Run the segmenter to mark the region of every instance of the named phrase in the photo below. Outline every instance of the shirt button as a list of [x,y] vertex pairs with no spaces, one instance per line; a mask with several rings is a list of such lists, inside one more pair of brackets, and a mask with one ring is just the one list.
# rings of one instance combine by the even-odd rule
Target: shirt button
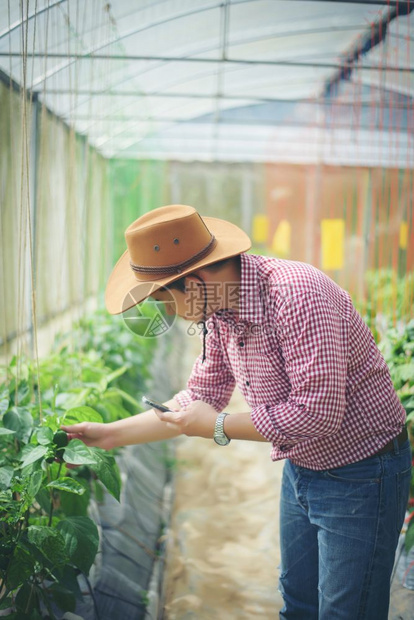
[[246,344],[242,341],[238,343],[240,347],[244,347],[244,344]]
[[245,382],[246,386],[249,386],[251,384],[249,383],[251,382],[247,381]]

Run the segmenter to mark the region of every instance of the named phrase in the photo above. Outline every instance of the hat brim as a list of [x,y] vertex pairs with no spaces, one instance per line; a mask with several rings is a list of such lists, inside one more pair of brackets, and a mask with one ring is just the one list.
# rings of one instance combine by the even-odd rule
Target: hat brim
[[181,278],[195,270],[221,260],[235,256],[250,249],[251,241],[247,234],[237,226],[227,221],[211,217],[201,217],[216,240],[216,245],[210,254],[185,269],[179,274],[149,281],[140,281],[135,275],[130,266],[130,257],[127,249],[116,264],[108,280],[105,293],[105,304],[109,313],[114,315],[123,313],[148,297],[156,291],[172,282]]

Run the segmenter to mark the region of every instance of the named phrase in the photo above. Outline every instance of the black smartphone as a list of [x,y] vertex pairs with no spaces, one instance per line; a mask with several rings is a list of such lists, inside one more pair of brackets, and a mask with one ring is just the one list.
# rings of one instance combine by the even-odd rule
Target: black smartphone
[[154,408],[155,408],[163,412],[167,412],[171,410],[169,408],[164,405],[146,397],[147,396],[142,396],[142,401]]

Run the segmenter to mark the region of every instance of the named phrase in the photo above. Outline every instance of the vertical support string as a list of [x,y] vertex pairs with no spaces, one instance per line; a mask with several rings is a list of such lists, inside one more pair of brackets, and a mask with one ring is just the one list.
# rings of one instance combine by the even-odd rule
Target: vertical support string
[[[405,315],[408,321],[412,316],[414,290],[414,224],[413,219],[414,187],[414,142],[413,138],[414,134],[414,98],[412,95],[407,97],[407,107],[406,111],[407,119],[407,155],[406,162],[408,174],[406,197],[407,246],[405,252],[406,252],[405,271],[406,275],[404,297],[407,301],[405,311]],[[411,29],[410,24],[411,12],[407,12],[407,34],[405,38],[407,51],[406,56],[408,62],[411,57],[411,39],[410,35]],[[406,92],[410,94],[411,76],[407,71],[406,76]]]
[[[21,99],[22,115],[21,158],[21,184],[20,207],[21,222],[20,235],[24,238],[23,251],[21,255],[21,262],[25,265],[26,249],[26,243],[28,246],[29,270],[31,289],[31,315],[33,334],[34,362],[36,370],[38,390],[39,417],[42,422],[42,408],[40,388],[40,377],[36,304],[36,289],[34,273],[34,264],[32,230],[30,185],[30,134],[31,124],[28,120],[28,108],[32,109],[32,90],[28,91],[27,76],[28,72],[27,59],[29,16],[29,8],[30,0],[26,0],[26,17],[24,21],[24,11],[22,2],[22,50],[23,54],[22,67],[23,74],[22,79]],[[33,51],[35,50],[36,40],[37,0],[36,0],[35,7],[33,34]],[[23,215],[24,202],[26,206],[26,219]],[[21,320],[25,308],[21,303]],[[24,269],[22,285],[23,289],[25,285]],[[23,221],[25,226],[23,231]],[[16,389],[18,382],[16,379]]]
[[[29,136],[27,132],[27,124],[26,127],[26,166],[27,188],[27,207],[28,229],[29,251],[30,276],[31,280],[31,304],[33,335],[33,344],[37,381],[39,413],[39,419],[41,423],[43,418],[41,393],[38,342],[37,316],[36,303],[36,287],[34,263],[34,251],[32,234],[32,224],[29,179],[30,172],[29,165]],[[35,10],[33,32],[33,52],[35,51],[36,39],[37,9],[37,0],[35,1]],[[31,108],[33,96],[32,88],[30,88],[30,98],[29,102]],[[38,115],[36,112],[35,120],[36,124],[38,120]],[[37,145],[35,145],[35,155],[37,158]],[[36,196],[34,196],[34,206],[36,209]],[[33,83],[33,64],[32,67],[32,78],[31,83]],[[28,10],[29,0],[27,0],[27,12]],[[34,173],[38,172],[34,167]]]
[[[18,288],[17,311],[17,343],[16,360],[15,393],[15,402],[18,402],[18,385],[20,377],[20,363],[22,356],[22,342],[23,326],[25,311],[25,305],[23,301],[25,286],[25,266],[26,244],[26,228],[24,228],[24,199],[25,195],[24,188],[27,181],[25,174],[26,169],[25,165],[27,130],[27,92],[26,88],[27,66],[28,17],[29,13],[29,0],[26,0],[25,4],[20,0],[21,20],[21,39],[20,39],[22,59],[20,96],[21,135],[20,144],[20,187],[19,210],[19,224],[18,228],[19,236],[18,265]],[[26,21],[24,17],[24,8],[26,5]]]

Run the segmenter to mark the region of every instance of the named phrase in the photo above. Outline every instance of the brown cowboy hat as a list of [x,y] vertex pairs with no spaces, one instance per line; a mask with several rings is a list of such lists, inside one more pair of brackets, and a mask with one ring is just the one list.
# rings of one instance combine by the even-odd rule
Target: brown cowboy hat
[[152,210],[134,221],[125,231],[127,248],[116,264],[108,280],[105,295],[105,305],[110,314],[121,314],[143,300],[160,288],[200,268],[247,251],[251,246],[251,241],[245,232],[232,223],[214,217],[201,217],[193,207],[184,205],[169,205]]

